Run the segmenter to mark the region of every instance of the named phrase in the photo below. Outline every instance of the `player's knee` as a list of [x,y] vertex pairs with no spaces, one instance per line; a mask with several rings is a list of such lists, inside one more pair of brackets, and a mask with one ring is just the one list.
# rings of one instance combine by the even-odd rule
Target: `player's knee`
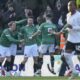
[[3,62],[4,60],[4,58],[0,58],[0,62]]
[[26,63],[28,59],[26,56],[24,59],[24,63]]
[[66,62],[64,55],[62,57],[61,55],[61,60],[64,62]]
[[11,61],[11,57],[5,57],[8,59],[6,60],[10,62]]
[[80,55],[77,56],[79,61],[80,61]]
[[35,57],[34,60],[35,63],[38,63],[38,57]]

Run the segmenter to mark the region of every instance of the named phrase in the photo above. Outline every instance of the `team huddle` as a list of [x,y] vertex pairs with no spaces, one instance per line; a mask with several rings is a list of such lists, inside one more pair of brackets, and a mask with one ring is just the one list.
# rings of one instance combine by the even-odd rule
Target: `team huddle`
[[[0,66],[4,66],[3,67],[0,73],[2,75],[10,76],[12,74],[10,73],[13,68],[13,65],[14,61],[17,51],[17,45],[20,45],[25,48],[24,49],[23,54],[24,52],[24,59],[21,63],[19,67],[19,73],[17,73],[20,77],[20,73],[23,69],[29,57],[33,57],[34,61],[34,73],[39,69],[41,69],[43,62],[43,55],[50,55],[51,57],[51,59],[53,59],[56,49],[59,49],[59,38],[60,34],[67,32],[68,36],[67,35],[67,39],[65,43],[64,49],[60,52],[62,56],[61,57],[65,59],[66,65],[67,63],[71,71],[72,76],[69,78],[71,79],[77,74],[78,76],[78,74],[75,69],[73,65],[72,58],[73,55],[75,54],[79,55],[80,53],[80,11],[79,13],[76,9],[76,4],[72,1],[71,0],[68,4],[68,9],[69,13],[67,15],[67,23],[64,27],[60,32],[58,32],[57,27],[52,21],[52,16],[50,14],[46,14],[45,21],[43,22],[40,21],[41,18],[39,17],[38,16],[37,21],[39,20],[40,22],[36,25],[34,25],[34,20],[32,16],[28,17],[26,20],[26,25],[20,26],[17,25],[20,24],[15,21],[12,21],[8,23],[8,28],[3,31],[0,38]],[[52,73],[55,74],[53,67],[54,67],[52,64]],[[39,66],[39,62],[41,62],[40,64]],[[4,72],[5,70],[5,74]]]

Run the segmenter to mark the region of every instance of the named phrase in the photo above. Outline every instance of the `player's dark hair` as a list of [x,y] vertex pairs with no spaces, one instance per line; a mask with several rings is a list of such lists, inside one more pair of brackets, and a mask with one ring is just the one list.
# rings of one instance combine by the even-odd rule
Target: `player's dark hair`
[[46,17],[51,18],[52,18],[52,15],[50,14],[46,14]]
[[35,17],[31,16],[28,16],[28,19],[31,18],[33,19]]

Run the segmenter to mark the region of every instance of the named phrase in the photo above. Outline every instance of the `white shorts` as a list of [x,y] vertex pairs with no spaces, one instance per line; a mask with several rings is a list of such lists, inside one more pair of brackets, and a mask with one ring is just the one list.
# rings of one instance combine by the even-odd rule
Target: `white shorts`
[[40,46],[38,46],[38,52],[40,52]]
[[24,56],[27,57],[37,57],[38,55],[38,48],[37,44],[33,44],[35,45],[25,46],[24,49]]
[[1,45],[0,46],[0,56],[3,57],[10,56],[10,48],[9,47],[5,47]]
[[11,54],[11,55],[15,56],[17,52],[17,45],[15,44],[11,44],[10,48]]
[[71,54],[64,54],[65,59],[67,63],[72,71],[76,71],[76,69],[74,67],[73,60],[72,59],[73,55]]
[[41,44],[40,49],[39,47],[39,52],[43,54],[47,53],[48,50],[50,54],[51,53],[55,52],[55,48],[54,44]]

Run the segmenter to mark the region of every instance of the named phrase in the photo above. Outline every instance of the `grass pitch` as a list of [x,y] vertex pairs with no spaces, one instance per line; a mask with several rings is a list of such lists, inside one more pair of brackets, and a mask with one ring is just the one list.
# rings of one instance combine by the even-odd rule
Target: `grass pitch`
[[[68,80],[68,77],[0,77],[0,80]],[[80,77],[77,77],[73,80],[80,80]]]

